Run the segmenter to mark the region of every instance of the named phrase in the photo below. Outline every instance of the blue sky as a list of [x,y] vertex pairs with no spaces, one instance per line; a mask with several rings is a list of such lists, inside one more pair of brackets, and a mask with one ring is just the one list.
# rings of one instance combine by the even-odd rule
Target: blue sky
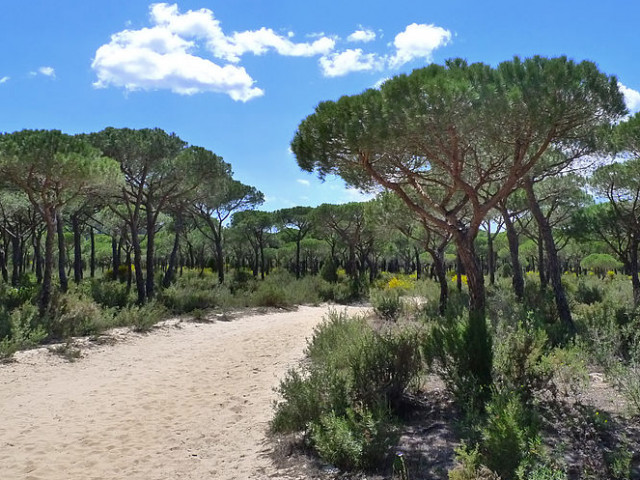
[[640,110],[640,33],[637,22],[640,17],[640,2],[629,0],[607,2],[562,0],[529,2],[497,1],[327,1],[311,2],[283,0],[184,0],[177,3],[158,3],[134,0],[3,0],[0,18],[0,132],[32,128],[56,128],[68,133],[97,131],[107,126],[139,128],[156,126],[177,134],[190,143],[208,148],[232,164],[237,179],[261,189],[266,195],[265,209],[362,199],[360,193],[347,189],[338,178],[322,183],[313,176],[300,171],[288,148],[298,123],[321,101],[359,92],[393,75],[456,56],[492,64],[518,56],[565,54],[576,60],[591,59],[606,73],[617,75],[632,110]]

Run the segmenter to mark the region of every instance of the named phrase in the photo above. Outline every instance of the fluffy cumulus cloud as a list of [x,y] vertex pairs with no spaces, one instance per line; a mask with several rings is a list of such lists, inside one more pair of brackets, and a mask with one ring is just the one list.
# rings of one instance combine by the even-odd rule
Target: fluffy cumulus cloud
[[397,51],[389,61],[392,68],[396,68],[415,59],[423,59],[426,61],[431,61],[433,52],[437,49],[448,44],[451,39],[451,32],[441,27],[431,24],[418,24],[414,23],[407,26],[405,30],[396,36],[393,43]]
[[[434,25],[410,25],[396,37],[392,54],[364,53],[361,48],[336,51],[337,36],[321,34],[315,35],[302,42],[294,41],[295,34],[291,31],[281,34],[268,27],[226,34],[212,10],[205,8],[180,12],[177,4],[157,3],[150,6],[150,26],[136,30],[128,28],[112,35],[110,41],[97,49],[92,65],[97,77],[94,86],[100,88],[115,86],[131,91],[166,89],[178,94],[190,95],[202,92],[223,93],[238,101],[247,101],[265,94],[241,64],[242,57],[248,54],[261,55],[269,53],[294,57],[319,57],[320,70],[328,77],[335,77],[354,72],[373,71],[397,67],[416,58],[429,59],[433,50],[447,44],[451,36],[450,32]],[[346,38],[352,42],[369,42],[376,39],[375,32],[361,27]],[[55,71],[45,72],[42,67],[39,72],[44,75],[55,76]]]
[[[441,27],[429,24],[413,24],[407,26],[404,31],[396,35],[392,45],[394,51],[389,54],[365,53],[360,49],[350,49],[323,56],[320,60],[320,65],[324,75],[330,77],[342,76],[352,72],[361,71],[378,71],[386,69],[394,69],[414,60],[419,59],[430,62],[434,51],[439,48],[447,45],[451,39],[451,32]],[[359,30],[347,38],[352,41],[354,35],[362,41],[366,39],[375,40],[375,33],[371,31]]]
[[625,102],[628,109],[631,114],[635,114],[635,113],[640,111],[640,92],[630,88],[620,83],[619,82],[619,87],[624,97]]
[[330,77],[342,76],[352,72],[361,71],[366,71],[379,70],[384,68],[385,62],[383,58],[375,54],[366,54],[360,49],[349,49],[338,53],[334,53],[327,56],[323,56],[320,60],[320,66],[325,76]]
[[[292,33],[282,36],[268,28],[226,35],[211,10],[203,9],[181,13],[176,4],[157,3],[150,6],[151,27],[137,30],[125,30],[112,35],[110,42],[97,49],[92,65],[97,76],[96,87],[118,86],[130,90],[145,90],[168,89],[176,93],[188,95],[207,91],[228,94],[233,100],[246,101],[262,95],[263,91],[254,85],[255,81],[239,63],[242,56],[248,53],[261,55],[271,51],[285,56],[310,56],[327,54],[335,47],[335,40],[328,37],[321,37],[311,42],[296,43],[291,40]],[[207,50],[206,56],[197,54],[198,49]]]
[[0,78],[0,84],[3,84],[10,80],[10,77],[8,76],[4,76]]
[[47,66],[43,66],[38,69],[38,72],[42,75],[50,77],[55,77],[55,71],[53,67]]
[[361,42],[365,43],[373,41],[376,37],[376,33],[373,31],[368,29],[364,29],[360,28],[362,29],[357,30],[348,36],[347,40],[351,42]]

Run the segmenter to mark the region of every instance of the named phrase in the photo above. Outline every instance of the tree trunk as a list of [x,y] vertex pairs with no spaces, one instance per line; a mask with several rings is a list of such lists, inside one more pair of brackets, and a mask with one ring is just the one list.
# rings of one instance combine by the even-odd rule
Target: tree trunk
[[296,240],[296,263],[295,267],[296,279],[300,279],[300,249],[301,249],[300,245],[301,241],[299,237]]
[[147,204],[146,212],[147,220],[147,239],[146,262],[146,295],[149,300],[154,297],[154,259],[155,227],[153,207],[151,206],[149,201]]
[[444,316],[445,315],[448,302],[448,284],[444,258],[444,249],[437,250],[430,250],[429,252],[433,260],[433,265],[440,288],[439,309],[440,314]]
[[[134,254],[134,258],[135,278],[137,294],[137,301],[140,305],[145,303],[146,297],[146,291],[144,278],[142,270],[142,254],[137,226],[134,222],[130,224],[131,236],[131,241]],[[129,260],[128,265],[131,270],[131,264]],[[131,255],[127,252],[128,257]]]
[[[524,186],[528,201],[529,207],[540,228],[541,240],[544,240],[549,275],[554,293],[557,308],[560,320],[565,326],[572,336],[576,331],[575,325],[572,319],[571,313],[562,282],[562,273],[559,262],[551,228],[538,203],[533,190],[533,183],[529,177],[525,182]],[[544,267],[541,264],[539,270],[542,271]]]
[[414,247],[414,251],[416,266],[416,279],[419,280],[421,279],[422,271],[422,265],[420,259],[420,253],[417,247]]
[[456,257],[456,286],[459,293],[462,289],[462,263],[459,252],[458,253]]
[[492,382],[492,340],[486,324],[486,295],[483,275],[474,246],[474,238],[467,233],[460,232],[455,238],[459,258],[465,270],[469,291],[469,319],[464,335],[465,347],[468,357],[468,365],[464,366],[474,377],[480,389],[478,393],[480,399],[485,400],[490,393],[489,388]]
[[174,280],[177,259],[179,248],[179,241],[182,228],[182,220],[180,214],[176,219],[176,229],[173,248],[171,252],[168,265],[162,283],[164,288],[168,288]]
[[56,222],[58,246],[58,271],[61,291],[65,293],[68,289],[68,281],[65,268],[66,266],[66,254],[64,234],[64,226],[62,214],[61,212],[57,212],[56,218]]
[[77,215],[72,215],[72,224],[74,244],[74,281],[77,285],[81,282],[83,274],[82,269],[82,259],[81,238],[81,234],[80,227]]
[[91,225],[90,230],[90,243],[91,247],[90,260],[90,277],[93,278],[95,277],[96,255],[95,244],[95,238],[94,229]]
[[633,293],[634,307],[640,306],[640,279],[638,273],[638,250],[640,241],[634,234],[630,242],[630,261],[628,267],[631,276]]
[[40,317],[43,318],[48,314],[50,306],[52,294],[52,280],[54,265],[54,245],[56,232],[55,227],[55,212],[49,209],[44,212],[43,216],[46,226],[45,249],[43,278],[40,295],[39,310]]
[[[540,290],[543,291],[545,290],[548,284],[546,272],[546,267],[544,251],[544,243],[542,229],[539,224],[538,233],[538,267],[540,282]],[[555,242],[554,244],[554,251],[555,249]],[[546,223],[546,217],[545,220]]]
[[41,249],[41,238],[42,232],[37,232],[39,233],[34,232],[33,237],[34,255],[35,271],[37,283],[40,284],[42,283],[43,273],[43,261]]
[[22,255],[19,239],[17,235],[16,235],[11,237],[12,253],[12,269],[11,282],[14,287],[18,286],[20,282],[20,273],[22,261]]
[[506,208],[501,210],[505,225],[509,247],[512,269],[512,283],[514,290],[517,299],[521,301],[524,296],[524,280],[522,268],[519,257],[519,244],[518,235],[508,212]]
[[7,266],[7,261],[6,257],[5,250],[4,248],[0,248],[0,268],[3,280],[7,284],[9,279],[8,273]]
[[495,265],[494,258],[493,239],[491,229],[491,222],[487,220],[487,235],[488,261],[488,265],[489,281],[490,285],[495,285]]

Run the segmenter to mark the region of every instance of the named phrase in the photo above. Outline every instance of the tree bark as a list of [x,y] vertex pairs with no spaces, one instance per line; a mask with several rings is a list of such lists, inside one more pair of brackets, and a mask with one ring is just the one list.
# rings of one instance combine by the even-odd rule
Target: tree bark
[[155,245],[155,225],[153,208],[149,199],[146,206],[147,228],[147,238],[146,261],[146,295],[149,300],[154,297],[154,257],[155,253],[154,249]]
[[182,220],[179,214],[176,219],[176,229],[173,248],[170,255],[169,262],[168,266],[163,279],[163,287],[168,288],[174,280],[177,258],[179,250],[179,241],[182,228]]
[[13,235],[15,236],[11,236],[12,254],[12,271],[11,280],[12,286],[17,287],[20,282],[20,273],[22,262],[22,253],[21,248],[20,241],[17,235]]
[[[575,334],[576,328],[572,318],[571,313],[562,282],[562,274],[553,237],[552,230],[537,201],[533,188],[533,183],[531,179],[527,178],[524,183],[524,187],[527,197],[529,207],[540,228],[541,239],[544,243],[546,248],[546,255],[549,275],[554,293],[557,308],[560,320],[565,326],[571,335]],[[545,267],[541,265],[540,272]]]
[[628,267],[631,276],[633,293],[634,307],[640,306],[640,279],[638,273],[638,251],[640,240],[634,234],[630,241],[630,248],[629,263]]
[[493,239],[491,231],[491,225],[490,221],[487,221],[487,236],[488,258],[488,265],[489,281],[490,285],[495,285],[495,271],[494,258]]
[[38,284],[42,284],[43,272],[43,261],[41,249],[41,232],[34,232],[33,237],[34,257],[36,280]]
[[512,283],[514,290],[517,299],[521,301],[524,296],[524,280],[522,268],[519,257],[519,244],[518,235],[508,212],[506,208],[501,210],[505,225],[509,247],[512,270]]
[[444,248],[439,250],[430,250],[429,252],[433,260],[433,264],[436,276],[437,277],[440,289],[439,306],[439,311],[441,315],[445,315],[448,302],[448,285],[445,265],[444,260]]
[[[540,282],[540,290],[544,291],[548,285],[546,267],[545,257],[544,250],[544,244],[542,228],[539,224],[538,232],[539,230],[538,239],[538,267]],[[555,241],[554,243],[554,251],[555,249]],[[543,220],[546,222],[546,218]]]
[[[142,252],[136,223],[130,223],[131,236],[131,240],[134,256],[135,279],[137,294],[137,301],[140,305],[145,303],[146,297],[146,290],[144,278],[142,270]],[[131,264],[129,260],[128,265],[131,270]]]
[[66,266],[66,252],[64,234],[64,226],[62,214],[61,212],[57,212],[56,217],[56,222],[58,246],[58,270],[60,286],[62,292],[66,292],[68,289],[68,280],[65,268]]
[[43,215],[46,226],[44,265],[43,278],[40,295],[39,310],[40,317],[44,318],[49,312],[52,294],[52,280],[54,265],[54,245],[56,232],[55,225],[55,211],[46,208]]
[[422,274],[422,265],[420,259],[420,253],[417,247],[414,247],[414,251],[416,266],[416,279],[420,281]]
[[73,267],[74,271],[74,283],[78,284],[81,282],[83,274],[82,269],[82,259],[81,236],[80,226],[77,215],[73,215],[71,218],[72,220],[72,224],[74,244],[74,263]]
[[95,244],[95,240],[94,229],[91,225],[90,230],[90,243],[91,247],[90,260],[90,277],[93,278],[95,277],[96,255]]

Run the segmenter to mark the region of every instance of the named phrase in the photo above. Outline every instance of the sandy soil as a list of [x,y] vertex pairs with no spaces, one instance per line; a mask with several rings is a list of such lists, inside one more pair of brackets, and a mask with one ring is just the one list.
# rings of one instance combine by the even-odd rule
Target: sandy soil
[[283,374],[301,358],[308,337],[327,311],[327,307],[301,307],[298,311],[250,316],[229,322],[204,323],[183,323],[158,329],[147,335],[128,334],[115,344],[84,349],[80,361],[70,363],[44,349],[20,353],[16,362],[0,366],[0,476],[3,480],[134,479],[147,480],[296,478],[275,468],[269,457],[271,449],[266,434],[276,387]]

